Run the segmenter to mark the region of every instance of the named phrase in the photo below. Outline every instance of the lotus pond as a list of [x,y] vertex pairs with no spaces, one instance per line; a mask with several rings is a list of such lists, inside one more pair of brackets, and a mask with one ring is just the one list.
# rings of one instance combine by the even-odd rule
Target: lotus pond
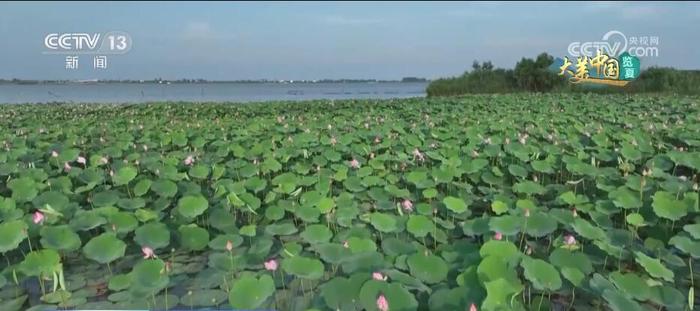
[[0,253],[0,310],[179,308],[314,310],[687,310],[697,308],[694,285],[700,254],[698,187],[700,163],[700,97],[569,95],[501,95],[454,98],[246,104],[205,104],[167,103],[132,105],[9,105],[0,107]]

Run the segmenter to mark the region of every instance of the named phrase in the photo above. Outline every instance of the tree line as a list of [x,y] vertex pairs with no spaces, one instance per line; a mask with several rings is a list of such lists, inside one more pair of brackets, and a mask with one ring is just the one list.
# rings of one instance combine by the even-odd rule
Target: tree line
[[642,71],[637,79],[631,82],[624,87],[608,87],[596,85],[575,85],[568,83],[567,78],[559,75],[548,68],[554,63],[554,58],[546,53],[541,53],[535,59],[523,58],[515,65],[514,69],[495,68],[490,61],[482,62],[474,61],[471,69],[456,77],[438,79],[431,82],[427,88],[427,96],[447,96],[467,94],[530,92],[584,92],[607,93],[643,93],[648,92],[689,94],[700,94],[700,70],[679,70],[671,68],[652,67]]

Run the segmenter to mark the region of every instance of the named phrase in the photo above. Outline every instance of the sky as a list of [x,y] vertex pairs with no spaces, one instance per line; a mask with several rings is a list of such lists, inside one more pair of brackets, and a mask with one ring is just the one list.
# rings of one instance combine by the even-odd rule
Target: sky
[[[511,68],[523,57],[534,57],[543,51],[560,58],[566,55],[570,42],[600,41],[607,31],[617,30],[629,37],[658,37],[658,57],[641,57],[642,66],[669,66],[684,69],[700,69],[700,37],[697,32],[700,24],[700,2],[389,2],[68,2],[0,2],[0,78],[43,79],[186,79],[200,78],[212,80],[269,79],[400,79],[407,76],[434,78],[459,75],[469,68],[474,60],[491,60],[496,67]],[[107,56],[107,69],[94,69],[92,55],[80,55],[78,69],[66,69],[65,55],[45,54],[44,38],[51,33],[99,33],[103,35],[111,31],[121,31],[130,34],[133,45],[127,54]]]

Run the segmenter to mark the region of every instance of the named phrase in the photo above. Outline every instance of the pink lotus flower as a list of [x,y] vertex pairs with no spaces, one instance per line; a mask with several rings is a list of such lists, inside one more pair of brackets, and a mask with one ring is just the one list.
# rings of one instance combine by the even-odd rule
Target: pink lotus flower
[[354,168],[356,169],[360,167],[360,164],[358,160],[357,162],[357,160],[353,158],[349,163],[350,167]]
[[414,160],[418,159],[419,161],[423,162],[425,159],[424,154],[420,152],[420,150],[416,148],[413,152]]
[[51,156],[55,158],[59,156],[58,155],[57,151],[53,150],[51,153]]
[[493,237],[496,240],[502,240],[502,233],[498,232],[496,232]]
[[100,163],[103,164],[107,164],[109,162],[108,158],[104,157],[101,157],[100,159]]
[[271,259],[268,261],[264,262],[264,266],[266,270],[271,271],[276,271],[278,267],[278,263],[276,260],[272,259]]
[[195,161],[192,155],[188,155],[184,161],[184,164],[188,166],[192,165],[194,162]]
[[566,235],[564,238],[564,243],[567,245],[572,245],[576,244],[576,240],[575,240],[574,236],[570,235]]
[[388,277],[379,272],[375,272],[372,274],[372,278],[375,280],[382,281],[386,281]]
[[332,145],[336,145],[337,143],[337,139],[335,137],[331,137],[330,142]]
[[349,244],[348,241],[344,241],[343,243],[343,247],[345,248],[349,248]]
[[233,245],[231,241],[230,240],[228,241],[227,242],[225,247],[227,251],[231,252],[233,249]]
[[64,167],[63,165],[64,171],[69,172],[72,168],[68,162],[64,162]]
[[33,214],[32,219],[35,224],[39,224],[43,222],[45,218],[44,214],[39,211],[37,211]]
[[145,246],[143,247],[142,248],[142,252],[144,256],[143,258],[146,259],[153,258],[157,258],[157,256],[155,254],[153,249],[149,247]]
[[476,311],[478,310],[475,304],[473,303],[471,303],[469,309],[469,311]]
[[483,143],[488,145],[492,144],[492,141],[490,137],[489,137],[485,139],[484,138]]
[[473,158],[478,157],[479,155],[479,154],[476,150],[472,150],[471,155]]
[[411,212],[413,209],[413,205],[411,201],[407,199],[405,199],[402,203],[403,210],[407,212]]
[[376,301],[377,307],[380,311],[387,311],[389,310],[389,306],[388,302],[386,298],[383,294],[380,294]]
[[81,156],[78,156],[77,161],[77,163],[84,165],[86,164],[86,158]]
[[381,138],[378,136],[376,136],[374,140],[374,143],[377,144],[381,143]]

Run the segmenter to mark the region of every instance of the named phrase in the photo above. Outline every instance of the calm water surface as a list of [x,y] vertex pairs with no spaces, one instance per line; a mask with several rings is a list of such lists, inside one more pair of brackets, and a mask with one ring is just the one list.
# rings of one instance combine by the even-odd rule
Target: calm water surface
[[383,83],[316,83],[312,84],[252,83],[213,83],[191,84],[111,83],[31,84],[27,85],[9,84],[0,85],[0,104],[63,102],[88,103],[131,103],[161,101],[224,102],[238,102],[325,99],[379,99],[417,97],[424,97],[428,82],[385,82]]

